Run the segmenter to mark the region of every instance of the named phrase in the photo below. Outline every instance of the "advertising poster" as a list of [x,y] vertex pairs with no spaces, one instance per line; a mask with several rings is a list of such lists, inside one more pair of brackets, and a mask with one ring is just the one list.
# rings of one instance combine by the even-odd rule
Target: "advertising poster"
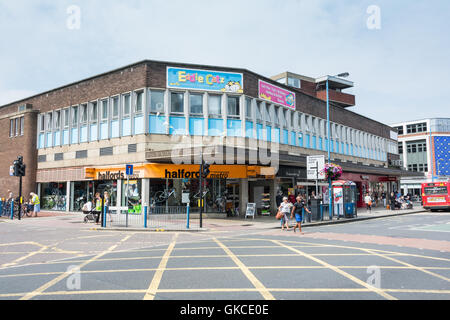
[[273,85],[264,81],[259,80],[259,97],[267,101],[273,102],[273,103],[282,105],[291,109],[295,110],[295,93]]
[[186,89],[211,91],[233,93],[243,93],[244,86],[243,83],[243,75],[240,73],[233,73],[217,71],[203,70],[181,68],[167,67],[167,87],[169,88]]

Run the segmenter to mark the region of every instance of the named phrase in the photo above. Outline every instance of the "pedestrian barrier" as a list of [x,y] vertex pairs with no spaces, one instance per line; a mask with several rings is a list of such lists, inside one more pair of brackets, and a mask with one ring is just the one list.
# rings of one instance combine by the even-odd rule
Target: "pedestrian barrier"
[[193,219],[189,214],[187,207],[177,206],[139,206],[139,208],[135,207],[113,207],[105,208],[103,214],[102,226],[105,228],[139,228],[153,230],[173,230],[177,231],[190,230],[199,230],[199,219]]

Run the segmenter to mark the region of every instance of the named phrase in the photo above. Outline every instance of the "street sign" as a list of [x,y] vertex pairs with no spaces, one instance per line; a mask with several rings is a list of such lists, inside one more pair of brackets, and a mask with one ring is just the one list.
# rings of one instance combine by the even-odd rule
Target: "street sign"
[[188,204],[190,203],[190,199],[189,195],[190,196],[189,192],[186,192],[182,193],[182,203],[184,204]]
[[126,175],[130,176],[133,175],[133,171],[134,171],[133,165],[126,165]]
[[310,180],[321,180],[325,179],[325,174],[321,171],[324,169],[325,165],[325,156],[323,155],[318,155],[316,156],[308,156],[307,159],[307,179]]
[[14,166],[10,166],[10,176],[14,176]]

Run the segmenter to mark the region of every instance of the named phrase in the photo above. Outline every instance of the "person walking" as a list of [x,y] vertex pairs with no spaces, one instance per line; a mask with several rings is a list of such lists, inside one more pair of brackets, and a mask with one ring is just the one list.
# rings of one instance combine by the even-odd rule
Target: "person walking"
[[387,202],[387,198],[386,193],[384,190],[381,195],[381,196],[383,203],[384,208],[386,208],[387,203],[385,202]]
[[40,201],[38,195],[32,192],[30,193],[31,199],[31,203],[33,206],[33,213],[34,217],[37,217],[39,212],[40,212]]
[[302,217],[303,209],[309,213],[310,215],[311,213],[307,207],[306,208],[305,202],[301,196],[300,195],[295,199],[297,200],[295,204],[293,206],[291,214],[291,220],[293,217],[295,213],[295,218],[297,223],[294,227],[294,234],[296,231],[297,226],[299,229],[300,234],[304,234],[301,229]]
[[290,214],[292,205],[293,204],[288,201],[288,197],[283,197],[283,201],[280,205],[279,210],[283,215],[283,218],[281,219],[282,229],[283,231],[285,228],[286,225],[286,229],[289,230],[289,220],[288,215]]
[[104,208],[105,215],[104,219],[106,219],[106,215],[109,215],[110,219],[110,222],[112,222],[112,218],[111,214],[109,210],[110,204],[110,197],[108,192],[106,190],[104,193],[104,204],[105,210]]
[[99,192],[95,193],[95,202],[96,222],[98,225],[100,217],[102,213],[102,199]]
[[370,211],[371,212],[372,203],[372,199],[369,194],[370,193],[366,193],[366,195],[364,199],[366,206],[366,210]]

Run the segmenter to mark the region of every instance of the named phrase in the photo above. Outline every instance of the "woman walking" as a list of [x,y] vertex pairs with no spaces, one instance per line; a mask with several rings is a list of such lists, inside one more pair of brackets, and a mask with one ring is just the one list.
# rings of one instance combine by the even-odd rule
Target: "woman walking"
[[303,209],[309,213],[310,214],[311,214],[310,210],[306,207],[305,202],[302,197],[299,194],[296,199],[297,200],[292,209],[291,216],[291,220],[293,217],[295,213],[296,222],[298,223],[294,226],[294,233],[296,232],[296,228],[298,227],[301,234],[304,234],[301,229],[302,217]]
[[281,219],[282,229],[283,231],[285,228],[286,225],[286,229],[289,230],[289,222],[288,215],[289,215],[291,211],[292,203],[288,202],[288,197],[283,197],[283,201],[280,206],[279,209],[279,211],[283,214],[283,218]]

